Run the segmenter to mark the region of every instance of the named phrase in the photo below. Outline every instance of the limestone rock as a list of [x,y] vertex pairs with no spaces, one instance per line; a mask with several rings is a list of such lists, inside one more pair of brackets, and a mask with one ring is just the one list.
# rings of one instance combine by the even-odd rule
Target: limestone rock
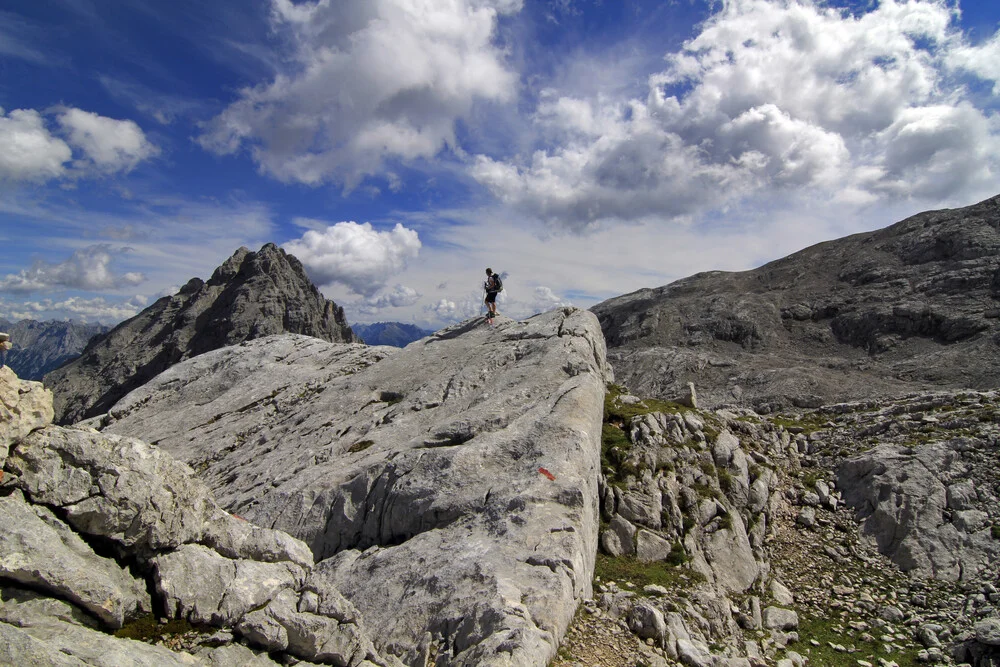
[[27,505],[18,491],[9,496],[0,497],[0,524],[3,534],[0,544],[0,577],[66,598],[92,614],[111,629],[120,628],[127,619],[151,612],[151,602],[144,583],[135,579],[114,561],[97,555],[82,539],[45,507]]
[[45,376],[45,384],[55,392],[56,423],[69,424],[103,413],[123,396],[179,361],[219,348],[264,336],[285,332],[314,336],[329,341],[359,342],[347,324],[342,308],[324,298],[307,277],[300,262],[273,244],[267,244],[255,253],[242,247],[217,269],[207,283],[194,277],[175,296],[163,297],[134,317],[91,340],[79,358]]
[[45,389],[41,383],[20,380],[8,366],[0,367],[0,467],[2,467],[10,446],[34,430],[51,423],[53,416],[51,392]]
[[964,208],[924,212],[883,229],[819,244],[746,272],[708,271],[656,288],[615,297],[591,308],[600,319],[617,380],[638,395],[673,400],[692,381],[697,387],[700,407],[736,404],[765,412],[794,407],[816,408],[825,403],[908,393],[931,386],[942,388],[994,388],[1000,375],[1000,348],[993,340],[1000,330],[994,316],[998,288],[996,256],[1000,255],[1000,196]]
[[597,537],[597,488],[604,386],[610,376],[597,319],[585,311],[559,309],[518,323],[501,317],[494,329],[477,320],[461,323],[402,349],[339,345],[291,335],[261,339],[201,355],[170,369],[110,409],[104,431],[147,438],[190,464],[213,489],[223,506],[259,525],[281,529],[309,543],[327,580],[360,610],[379,647],[409,662],[427,650],[426,633],[443,635],[454,664],[546,664],[573,615],[576,600],[589,596]]
[[892,558],[903,570],[919,576],[951,580],[974,577],[980,572],[995,571],[995,563],[1000,561],[1000,542],[991,538],[988,531],[970,534],[960,528],[979,528],[986,522],[974,514],[961,515],[954,523],[944,519],[950,496],[952,505],[966,507],[970,501],[968,494],[949,490],[941,480],[965,474],[969,464],[964,454],[967,444],[960,440],[930,443],[915,449],[903,446],[883,445],[844,461],[838,470],[837,485],[842,490],[844,499],[855,511],[864,531],[878,546],[879,550]]

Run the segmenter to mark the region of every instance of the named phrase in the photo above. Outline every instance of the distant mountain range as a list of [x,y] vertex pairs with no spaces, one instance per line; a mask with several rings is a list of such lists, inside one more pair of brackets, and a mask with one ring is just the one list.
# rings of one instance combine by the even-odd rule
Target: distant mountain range
[[40,381],[45,374],[78,357],[82,352],[91,338],[107,331],[111,328],[104,325],[62,321],[46,321],[24,320],[13,322],[0,318],[0,330],[10,335],[13,346],[8,356],[8,364],[21,379]]
[[380,322],[372,324],[355,324],[351,325],[352,330],[368,345],[386,345],[396,347],[404,347],[410,343],[430,335],[435,331],[422,329],[414,325],[395,322]]

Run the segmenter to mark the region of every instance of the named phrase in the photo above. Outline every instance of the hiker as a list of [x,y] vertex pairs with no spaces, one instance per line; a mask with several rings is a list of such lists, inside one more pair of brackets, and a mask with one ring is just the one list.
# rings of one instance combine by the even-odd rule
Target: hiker
[[492,324],[496,314],[496,299],[497,295],[503,288],[499,274],[494,274],[491,268],[486,268],[486,274],[487,278],[484,284],[484,288],[486,292],[485,300],[488,310],[486,317],[487,322]]
[[8,352],[11,348],[12,344],[9,339],[9,334],[5,333],[0,333],[0,368],[6,366]]

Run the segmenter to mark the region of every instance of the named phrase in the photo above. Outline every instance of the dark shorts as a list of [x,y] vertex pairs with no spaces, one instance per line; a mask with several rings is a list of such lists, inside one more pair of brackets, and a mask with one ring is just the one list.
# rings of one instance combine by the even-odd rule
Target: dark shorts
[[485,302],[488,303],[494,303],[496,299],[498,292],[487,292],[486,295]]

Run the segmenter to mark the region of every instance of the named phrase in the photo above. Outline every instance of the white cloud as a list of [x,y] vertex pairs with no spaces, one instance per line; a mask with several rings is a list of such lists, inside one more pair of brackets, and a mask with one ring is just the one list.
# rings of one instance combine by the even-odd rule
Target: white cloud
[[129,120],[117,120],[74,108],[63,109],[58,116],[58,121],[68,136],[69,143],[81,150],[92,165],[101,171],[109,173],[132,170],[139,162],[159,154],[159,149],[148,141],[137,124]]
[[955,69],[969,71],[981,79],[993,82],[993,95],[1000,95],[1000,31],[992,36],[992,38],[977,46],[965,45],[960,46],[951,51],[948,57],[948,64]]
[[32,181],[42,181],[62,176],[65,171],[64,165],[72,158],[72,151],[64,141],[51,135],[44,125],[43,117],[36,110],[24,109],[13,110],[7,116],[0,107],[0,179]]
[[417,256],[421,247],[418,233],[398,224],[390,231],[377,231],[368,223],[340,222],[321,231],[309,230],[301,238],[284,244],[284,249],[298,258],[304,265],[313,281],[320,285],[335,283],[344,284],[357,294],[371,298],[388,283],[391,277],[405,269],[407,260]]
[[398,284],[388,293],[367,298],[350,305],[350,309],[367,315],[372,315],[391,308],[403,308],[416,304],[423,295],[416,290],[403,284]]
[[16,274],[9,274],[0,281],[0,291],[25,294],[63,288],[99,291],[137,285],[145,281],[145,276],[137,272],[129,272],[122,274],[115,274],[111,267],[113,252],[124,253],[129,249],[113,249],[110,245],[98,244],[77,250],[64,262],[54,264],[41,259],[35,261],[30,268],[23,270]]
[[866,203],[879,198],[974,198],[990,195],[1000,168],[1000,126],[997,117],[973,106],[956,69],[996,82],[1000,77],[1000,34],[980,46],[972,48],[954,27],[954,9],[940,0],[883,1],[870,11],[853,15],[806,0],[728,0],[678,52],[666,54],[667,67],[649,78],[648,94],[643,99],[544,90],[533,118],[540,148],[524,157],[476,156],[470,173],[504,202],[536,218],[578,229],[598,227],[604,222],[685,220],[760,192],[799,192],[843,202]]
[[[56,118],[66,140],[52,134],[41,112],[30,109],[16,109],[7,114],[0,107],[0,179],[16,181],[43,181],[72,176],[85,176],[94,171],[105,174],[132,170],[139,162],[159,154],[159,149],[148,141],[139,126],[128,120],[117,120],[74,108],[62,108]],[[71,170],[66,164],[75,158],[73,148],[77,149],[76,160]]]
[[455,127],[459,120],[469,118],[477,101],[509,101],[515,93],[516,77],[505,65],[503,53],[492,43],[499,15],[519,12],[522,0],[451,0],[447,2],[414,2],[407,0],[347,0],[294,3],[290,0],[272,0],[272,24],[277,33],[288,37],[291,64],[270,82],[242,90],[239,98],[209,124],[200,140],[204,147],[226,154],[248,145],[261,169],[282,181],[317,184],[333,180],[353,189],[365,176],[382,173],[388,161],[432,158],[446,147],[456,148]]
[[134,316],[146,305],[145,297],[137,296],[130,299],[118,302],[110,301],[102,297],[85,298],[79,297],[70,297],[63,300],[43,299],[45,300],[13,303],[0,300],[0,313],[8,319],[15,321],[25,319],[48,320],[65,320],[70,319],[88,322],[92,321],[107,324],[115,324],[123,320]]

